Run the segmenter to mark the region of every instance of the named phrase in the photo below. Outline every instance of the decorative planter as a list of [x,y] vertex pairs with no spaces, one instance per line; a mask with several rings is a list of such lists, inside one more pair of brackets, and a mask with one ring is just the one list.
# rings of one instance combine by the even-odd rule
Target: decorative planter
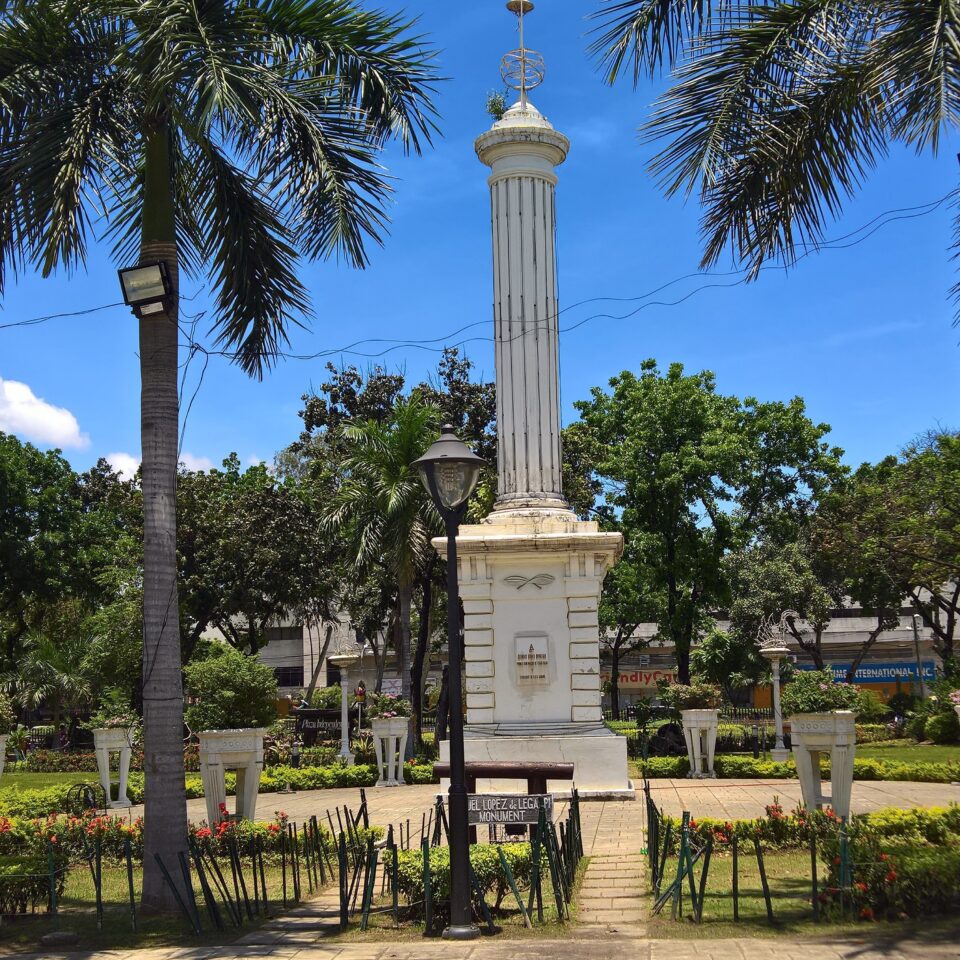
[[378,780],[376,786],[404,786],[402,763],[409,731],[409,718],[398,717],[386,719],[372,719],[371,724],[378,771]]
[[240,729],[203,731],[199,733],[200,746],[199,751],[200,769],[205,798],[208,824],[212,826],[226,818],[225,811],[226,795],[225,774],[231,768],[236,771],[236,819],[253,819],[255,815],[260,775],[264,762],[263,740],[266,730],[262,728]]
[[714,759],[719,713],[718,709],[690,709],[680,711],[682,725],[688,753],[689,767],[688,778],[712,778],[716,776],[714,769]]
[[2,775],[5,763],[6,755],[6,748],[8,736],[6,735],[0,735],[0,775]]
[[[799,776],[804,804],[809,808],[822,808],[825,803],[830,804],[839,817],[849,817],[856,741],[855,714],[851,711],[834,711],[830,712],[798,714],[790,718],[792,749]],[[831,798],[822,795],[819,761],[821,753],[829,753],[831,761]]]
[[[127,788],[133,739],[133,727],[111,727],[92,730],[100,783],[104,791],[108,807],[115,808],[120,807],[124,808],[132,805],[127,795]],[[111,787],[110,756],[111,752],[119,753],[119,774],[118,795],[115,801],[111,799]]]
[[[960,719],[960,704],[955,704],[954,707],[955,712],[957,715],[958,719]],[[2,765],[0,765],[0,772],[2,772]]]

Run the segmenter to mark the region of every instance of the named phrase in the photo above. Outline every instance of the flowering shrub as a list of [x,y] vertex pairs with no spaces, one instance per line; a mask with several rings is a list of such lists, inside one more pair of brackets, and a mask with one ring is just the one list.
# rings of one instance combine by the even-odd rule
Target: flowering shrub
[[720,689],[716,685],[695,679],[688,685],[677,683],[666,683],[659,686],[660,697],[667,706],[679,711],[691,709],[711,709],[719,707],[722,701]]
[[387,694],[378,694],[374,693],[368,696],[367,715],[369,719],[409,718],[411,714],[411,705],[409,701],[403,698]]
[[855,709],[859,695],[859,689],[854,685],[834,680],[832,672],[828,669],[821,671],[795,671],[792,680],[785,686],[781,695],[782,712],[786,716],[807,713],[813,713]]

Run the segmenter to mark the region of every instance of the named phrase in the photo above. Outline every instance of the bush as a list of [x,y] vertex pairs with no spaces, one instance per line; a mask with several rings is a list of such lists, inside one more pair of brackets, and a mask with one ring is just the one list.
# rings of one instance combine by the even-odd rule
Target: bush
[[858,694],[853,708],[859,720],[866,724],[878,723],[887,720],[891,714],[891,710],[886,704],[882,703],[877,695],[869,690],[861,689]]
[[689,685],[674,683],[659,684],[660,696],[665,705],[677,711],[692,709],[714,709],[719,707],[722,701],[720,689],[716,685],[695,679]]
[[882,723],[858,723],[856,726],[856,742],[864,744],[882,742],[898,739],[899,734],[895,728]]
[[[470,861],[477,884],[485,898],[492,892],[495,898],[495,909],[499,907],[504,896],[509,890],[509,882],[501,865],[497,849],[502,850],[518,887],[529,887],[531,872],[531,851],[528,842],[493,845],[479,844],[470,846]],[[419,849],[398,852],[398,891],[407,901],[411,917],[423,917],[423,856]],[[449,847],[430,847],[431,897],[436,915],[444,915],[448,912],[450,891],[450,874]]]
[[[50,881],[47,858],[0,857],[0,915],[26,914],[28,907],[34,911],[38,906],[48,904],[50,897]],[[58,857],[54,862],[54,867],[57,872],[56,884],[59,898],[63,893],[67,872],[67,864]]]
[[938,744],[952,743],[960,739],[960,721],[952,709],[950,712],[944,712],[936,713],[926,719],[924,727],[924,737]]
[[905,732],[919,743],[925,738],[925,727],[927,718],[927,714],[920,712],[916,712],[909,715],[905,727]]
[[272,670],[254,657],[246,655],[226,645],[221,653],[208,659],[190,664],[184,669],[190,696],[198,700],[186,709],[186,721],[193,730],[209,730],[268,727],[276,718],[277,681]]
[[310,700],[310,706],[314,709],[341,709],[342,691],[341,686],[338,684],[321,688],[315,689]]
[[827,712],[835,710],[855,710],[860,692],[857,687],[847,683],[835,681],[831,670],[827,669],[822,671],[795,671],[793,678],[784,688],[781,695],[782,713],[787,717],[798,714],[807,713]]
[[16,718],[10,698],[6,693],[0,692],[0,735],[7,735],[15,729],[16,725]]

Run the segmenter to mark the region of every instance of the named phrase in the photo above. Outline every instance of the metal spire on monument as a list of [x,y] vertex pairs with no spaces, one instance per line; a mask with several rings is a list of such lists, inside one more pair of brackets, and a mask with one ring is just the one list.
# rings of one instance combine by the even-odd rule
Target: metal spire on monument
[[534,4],[528,0],[510,0],[506,5],[507,9],[516,15],[518,23],[519,47],[503,56],[500,68],[501,77],[507,86],[519,92],[521,105],[525,110],[527,102],[527,91],[541,85],[545,76],[545,63],[542,54],[534,50],[526,49],[524,42],[524,17],[534,9]]

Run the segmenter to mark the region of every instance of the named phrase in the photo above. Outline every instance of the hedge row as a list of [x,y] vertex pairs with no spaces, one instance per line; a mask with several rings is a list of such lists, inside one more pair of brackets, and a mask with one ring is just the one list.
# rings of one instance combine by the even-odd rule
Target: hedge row
[[[950,783],[960,780],[960,763],[897,762],[870,758],[854,758],[854,779],[866,781],[897,781]],[[788,779],[797,777],[796,766],[792,760],[781,762],[753,758],[748,756],[718,755],[715,759],[715,770],[718,777],[726,779]],[[685,777],[689,770],[687,757],[651,757],[644,761],[637,761],[640,773],[650,779]],[[829,772],[829,761],[825,758],[823,769],[826,776]]]
[[[274,793],[288,786],[294,790],[311,790],[373,786],[377,779],[377,768],[372,765],[357,765],[350,767],[335,766],[325,767],[270,767],[261,772],[260,794]],[[43,789],[25,790],[10,788],[0,790],[0,816],[29,818],[44,817],[51,813],[80,813],[79,809],[72,809],[68,797],[72,785],[60,784]],[[435,782],[431,765],[406,764],[404,768],[407,783],[424,784]],[[144,801],[144,779],[142,774],[132,773],[128,783],[128,797],[136,804]],[[200,776],[186,776],[186,794],[188,799],[201,798],[204,794]],[[235,794],[235,774],[228,772],[226,776],[227,794]]]

